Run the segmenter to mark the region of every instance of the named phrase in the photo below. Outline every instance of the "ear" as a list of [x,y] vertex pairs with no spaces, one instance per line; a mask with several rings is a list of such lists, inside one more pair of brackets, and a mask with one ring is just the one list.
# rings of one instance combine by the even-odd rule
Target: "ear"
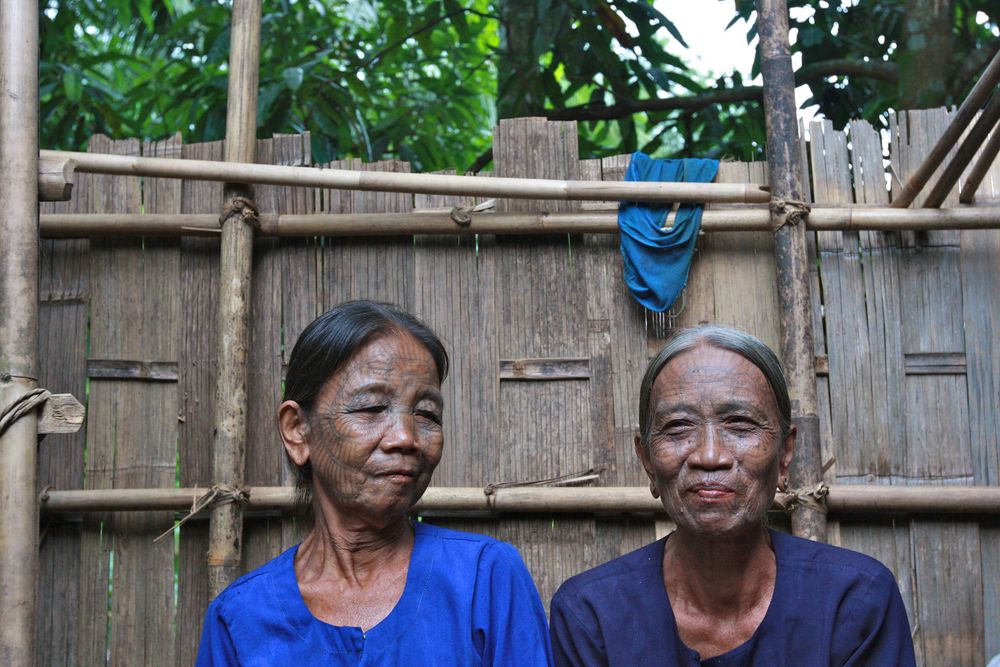
[[783,478],[787,477],[790,464],[793,458],[795,448],[797,431],[796,426],[790,426],[788,435],[784,439],[782,451],[779,463],[779,478]]
[[636,433],[634,440],[634,445],[636,453],[651,483],[655,483],[655,476],[649,452],[647,448],[643,446],[640,435]]
[[309,460],[309,427],[307,415],[297,402],[288,400],[282,403],[278,410],[278,430],[284,446],[291,460],[298,466],[304,466]]

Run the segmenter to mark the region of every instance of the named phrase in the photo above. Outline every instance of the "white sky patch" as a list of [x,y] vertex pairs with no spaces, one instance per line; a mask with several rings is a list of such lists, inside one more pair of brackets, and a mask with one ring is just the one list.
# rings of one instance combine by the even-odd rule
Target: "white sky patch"
[[[725,28],[736,14],[735,0],[656,0],[655,7],[673,22],[689,46],[687,50],[671,38],[670,50],[690,64],[692,68],[713,78],[739,71],[745,83],[760,85],[761,77],[749,80],[757,42],[756,36],[751,44],[747,44],[746,36],[750,26],[742,19],[727,29]],[[808,123],[817,114],[818,104],[804,109],[798,109],[798,117]],[[796,88],[796,103],[800,106],[811,94],[807,85]],[[793,68],[801,67],[801,56],[796,53],[793,57]],[[801,18],[807,18],[813,12],[807,9]],[[793,44],[796,36],[794,28],[791,36]],[[804,10],[792,9],[793,16],[799,16],[795,12]]]

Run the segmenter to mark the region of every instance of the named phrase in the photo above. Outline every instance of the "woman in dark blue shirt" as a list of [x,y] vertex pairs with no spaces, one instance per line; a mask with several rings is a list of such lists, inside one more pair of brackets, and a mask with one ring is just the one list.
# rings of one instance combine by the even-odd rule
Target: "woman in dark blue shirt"
[[650,362],[640,389],[640,432],[635,447],[655,497],[659,497],[678,528],[669,537],[568,580],[552,600],[551,628],[556,665],[800,666],[915,666],[915,659],[905,608],[892,574],[876,560],[847,550],[807,541],[767,529],[764,521],[778,485],[784,487],[796,440],[788,393],[778,360],[770,349],[751,335],[721,327],[703,327],[682,331]]
[[279,431],[304,504],[311,507],[315,524],[304,542],[234,583],[212,602],[206,615],[198,659],[199,666],[226,665],[550,665],[551,657],[544,611],[530,576],[515,548],[490,538],[410,522],[406,515],[426,489],[443,450],[441,384],[447,372],[448,357],[436,334],[414,317],[389,305],[361,301],[344,304],[321,316],[304,330],[292,352],[286,376],[285,399],[278,411]]

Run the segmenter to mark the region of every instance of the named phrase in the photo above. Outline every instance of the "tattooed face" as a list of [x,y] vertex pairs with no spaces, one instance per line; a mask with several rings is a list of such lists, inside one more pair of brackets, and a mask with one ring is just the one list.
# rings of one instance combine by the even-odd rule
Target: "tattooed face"
[[408,334],[394,333],[376,338],[361,348],[345,366],[328,380],[320,392],[308,419],[308,456],[312,465],[316,500],[339,510],[359,514],[376,523],[395,521],[417,502],[427,487],[441,456],[443,443],[442,424],[443,401],[434,360],[424,346]]
[[698,533],[719,535],[759,526],[772,502],[779,475],[784,475],[790,462],[794,443],[794,430],[783,439],[777,403],[763,373],[752,363],[738,354],[708,345],[700,345],[678,355],[665,366],[654,382],[651,393],[651,421],[647,448],[637,442],[637,450],[652,484],[658,492],[667,511],[677,524]]

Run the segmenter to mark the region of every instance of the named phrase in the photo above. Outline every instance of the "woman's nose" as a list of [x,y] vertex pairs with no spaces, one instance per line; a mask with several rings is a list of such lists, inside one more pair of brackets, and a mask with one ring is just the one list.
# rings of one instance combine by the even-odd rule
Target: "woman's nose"
[[412,449],[416,447],[415,419],[412,414],[400,411],[390,413],[390,423],[382,438],[381,443],[382,448],[387,450]]
[[693,467],[712,470],[730,468],[733,463],[733,456],[719,435],[715,424],[706,424],[703,428],[699,429],[698,440],[696,448],[688,458],[688,464]]

